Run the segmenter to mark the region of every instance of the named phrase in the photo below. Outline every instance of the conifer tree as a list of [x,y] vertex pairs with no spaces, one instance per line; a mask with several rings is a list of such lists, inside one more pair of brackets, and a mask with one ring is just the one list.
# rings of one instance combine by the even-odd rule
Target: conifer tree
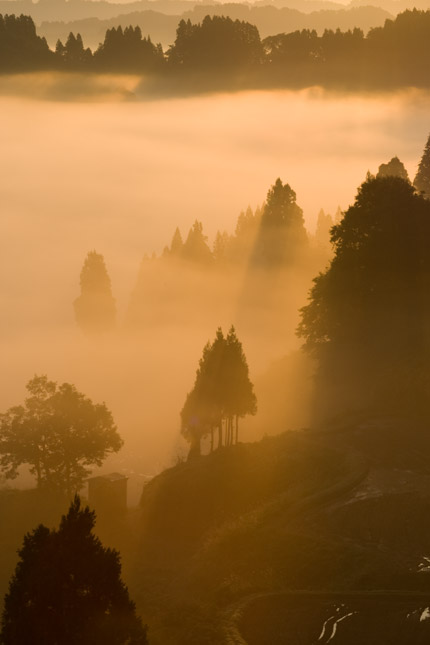
[[203,228],[202,223],[196,220],[189,232],[186,240],[183,246],[183,257],[188,260],[202,264],[210,264],[213,259],[209,246],[207,244],[207,238],[203,233]]
[[215,238],[213,246],[213,254],[214,260],[221,264],[225,262],[230,259],[230,252],[231,238],[229,234],[225,231],[218,231]]
[[184,245],[180,231],[178,227],[177,227],[173,236],[170,247],[170,254],[175,257],[180,257],[182,254]]
[[74,645],[78,643],[84,645],[148,645],[146,630],[136,613],[134,603],[130,600],[127,588],[121,579],[120,555],[116,550],[104,547],[99,539],[94,535],[95,513],[87,507],[81,508],[80,498],[76,495],[66,515],[62,517],[59,529],[49,529],[42,525],[25,535],[23,545],[19,552],[20,558],[5,597],[1,626],[0,642],[4,645]]
[[242,345],[237,336],[233,325],[230,329],[226,339],[226,354],[225,381],[224,385],[225,389],[225,415],[227,423],[227,440],[229,444],[238,443],[239,429],[239,418],[248,414],[255,415],[257,410],[257,402],[252,383],[249,378],[249,369]]
[[199,364],[193,389],[187,396],[181,415],[182,434],[191,442],[191,454],[200,454],[200,439],[211,432],[211,449],[214,444],[214,429],[218,427],[218,448],[223,445],[223,432],[225,428],[225,444],[230,445],[238,441],[239,418],[248,414],[255,415],[257,407],[253,386],[249,378],[249,370],[242,346],[232,326],[226,338],[220,327],[217,331],[214,341],[205,345]]
[[421,160],[419,164],[418,170],[414,180],[414,185],[416,189],[420,194],[421,192],[425,198],[430,199],[430,134],[427,141],[425,146]]
[[254,264],[270,267],[275,267],[290,263],[299,257],[307,245],[308,240],[304,223],[303,212],[296,202],[296,194],[288,184],[283,184],[279,177],[273,186],[269,189],[261,218],[261,222],[254,253]]
[[335,216],[334,219],[334,224],[337,225],[341,222],[342,219],[344,214],[340,206],[338,206],[336,210]]
[[90,251],[86,258],[81,272],[80,279],[81,294],[74,302],[76,320],[79,326],[85,332],[91,334],[108,331],[114,327],[116,314],[116,310],[115,301],[112,295],[111,284],[110,280],[105,264],[103,256],[94,251]]
[[315,235],[315,240],[318,246],[324,249],[324,250],[330,247],[330,231],[334,224],[333,219],[330,214],[326,214],[322,208],[318,215],[316,230]]

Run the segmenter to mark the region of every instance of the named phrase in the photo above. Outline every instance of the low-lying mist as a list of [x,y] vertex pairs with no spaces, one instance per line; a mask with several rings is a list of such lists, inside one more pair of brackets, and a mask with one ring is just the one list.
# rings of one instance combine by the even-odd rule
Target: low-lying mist
[[[175,277],[188,285],[187,298],[176,304],[160,289],[159,300],[140,298],[145,323],[133,326],[128,319],[131,295],[136,286],[143,254],[160,254],[178,226],[184,235],[197,219],[212,245],[217,229],[233,233],[240,210],[263,204],[267,191],[278,176],[295,190],[309,231],[313,231],[320,207],[334,215],[338,205],[346,209],[368,169],[375,172],[380,164],[398,154],[412,177],[428,127],[429,94],[414,91],[384,96],[331,96],[318,90],[298,92],[248,92],[181,99],[145,100],[121,101],[138,87],[136,80],[118,78],[114,90],[107,80],[88,82],[88,90],[61,89],[57,81],[25,76],[5,80],[0,101],[2,109],[1,216],[0,327],[3,382],[0,394],[0,411],[23,401],[26,382],[37,372],[59,382],[70,382],[95,401],[105,401],[113,413],[126,447],[103,468],[135,472],[133,502],[144,479],[185,453],[179,434],[179,412],[192,385],[204,344],[214,336],[217,327],[235,325],[249,363],[251,380],[255,381],[260,414],[243,426],[241,439],[250,439],[281,430],[284,424],[300,426],[307,422],[306,395],[312,369],[297,362],[298,340],[295,336],[299,308],[305,304],[312,276],[324,266],[311,265],[285,269],[270,289],[261,284],[251,300],[245,298],[248,265],[205,275],[183,267]],[[73,302],[79,294],[79,276],[86,254],[94,248],[104,256],[118,310],[117,329],[101,338],[85,337],[74,323]],[[111,87],[110,102],[103,101]]]

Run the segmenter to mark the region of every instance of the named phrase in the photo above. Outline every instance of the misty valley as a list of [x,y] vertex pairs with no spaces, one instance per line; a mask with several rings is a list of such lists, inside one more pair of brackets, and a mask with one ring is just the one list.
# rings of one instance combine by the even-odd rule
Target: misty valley
[[302,0],[207,5],[189,0],[143,0],[123,2],[0,0],[1,211],[0,346],[2,377],[0,392],[0,645],[423,645],[430,642],[430,151],[428,49],[430,5],[387,0],[366,4]]

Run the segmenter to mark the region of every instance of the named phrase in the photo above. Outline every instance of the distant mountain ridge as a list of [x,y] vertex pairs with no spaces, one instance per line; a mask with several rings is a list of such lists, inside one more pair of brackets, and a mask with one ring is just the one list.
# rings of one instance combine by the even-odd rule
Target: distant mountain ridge
[[[224,7],[223,3],[218,0],[134,0],[130,2],[109,2],[105,0],[40,0],[34,3],[30,0],[0,0],[0,14],[30,15],[38,26],[43,22],[69,22],[93,18],[101,20],[107,20],[127,14],[146,11],[153,11],[168,15],[179,16],[185,12],[192,11],[194,7],[211,6]],[[346,11],[359,7],[372,7],[382,9],[393,15],[412,8],[425,9],[430,8],[430,0],[353,0],[348,4],[331,0],[256,0],[256,2],[242,2],[242,6],[251,9],[269,6],[279,9],[293,9],[303,14],[309,14],[322,11]]]
[[[268,5],[253,6],[241,3],[213,4],[197,4],[191,9],[180,14],[169,15],[159,11],[150,10],[136,11],[101,20],[93,17],[69,22],[60,21],[42,22],[37,32],[46,38],[50,46],[54,47],[58,38],[65,40],[70,32],[80,33],[86,46],[94,48],[103,41],[106,30],[114,27],[131,25],[140,27],[144,35],[150,35],[153,42],[161,42],[165,48],[174,42],[177,25],[181,19],[190,19],[192,23],[201,22],[206,15],[223,15],[235,19],[244,20],[256,25],[262,38],[274,34],[305,29],[315,30],[320,34],[326,29],[347,31],[356,27],[362,29],[365,33],[374,27],[383,26],[386,20],[394,17],[385,10],[370,6],[336,10],[323,10],[305,13],[289,8],[278,8]],[[143,0],[132,4],[159,5],[156,1]],[[177,0],[183,4],[193,4],[187,0]]]

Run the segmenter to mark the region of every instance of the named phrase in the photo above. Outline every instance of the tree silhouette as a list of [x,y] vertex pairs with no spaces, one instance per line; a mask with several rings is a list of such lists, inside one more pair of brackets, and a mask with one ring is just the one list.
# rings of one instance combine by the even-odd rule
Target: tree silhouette
[[423,194],[425,197],[430,199],[430,136],[429,136],[423,152],[421,160],[419,164],[418,170],[414,180],[414,185],[418,192]]
[[196,220],[189,232],[186,240],[183,246],[182,252],[184,259],[204,265],[204,264],[208,265],[212,263],[213,257],[209,247],[207,244],[207,238],[203,233],[203,228],[202,223]]
[[220,328],[218,328],[214,341],[205,345],[199,364],[193,389],[187,396],[181,415],[182,433],[191,444],[190,455],[200,454],[200,439],[211,432],[211,450],[214,445],[214,429],[219,428],[218,448],[223,445],[223,431],[225,427],[225,444],[230,445],[238,442],[239,418],[248,414],[255,415],[257,407],[253,386],[249,378],[249,370],[242,346],[232,326],[226,338]]
[[160,70],[164,62],[164,57],[161,45],[154,45],[149,37],[143,39],[140,27],[135,27],[129,26],[124,29],[120,26],[106,31],[104,42],[100,44],[94,55],[94,61],[97,68],[109,71],[117,71],[134,72],[156,70]]
[[296,194],[288,184],[283,184],[279,177],[273,186],[269,189],[263,210],[260,227],[254,251],[254,260],[255,264],[268,267],[274,267],[292,262],[297,259],[306,247],[308,240],[303,217],[303,212],[296,202]]
[[0,71],[5,71],[10,72],[43,69],[53,68],[55,65],[55,55],[49,48],[45,39],[37,36],[34,22],[30,16],[0,15]]
[[330,246],[330,231],[334,224],[332,216],[330,214],[326,214],[322,208],[318,213],[317,224],[315,234],[315,240],[318,247],[323,250],[327,250]]
[[75,36],[71,31],[64,46],[60,40],[57,41],[55,53],[59,59],[61,59],[63,65],[68,68],[73,69],[79,69],[88,68],[92,61],[92,53],[89,48],[85,49],[83,43],[81,35],[79,33]]
[[177,29],[175,43],[167,52],[168,60],[170,64],[183,69],[235,69],[248,66],[255,66],[261,64],[263,57],[263,49],[257,28],[249,23],[222,16],[212,16],[206,15],[201,24],[192,24],[190,20],[181,20]]
[[183,252],[183,246],[184,246],[181,234],[179,228],[177,227],[173,236],[170,247],[170,252],[171,256],[176,257],[180,257]]
[[387,177],[389,176],[398,177],[405,180],[405,181],[409,181],[409,177],[404,165],[396,155],[386,164],[381,164],[378,170],[377,177]]
[[[238,443],[239,427],[239,418],[243,417],[247,414],[255,415],[257,411],[257,404],[253,386],[249,378],[249,369],[242,345],[237,336],[233,325],[230,329],[226,339],[226,350],[225,357],[226,361],[225,374],[225,394],[224,415],[226,419],[227,427],[227,431],[226,444]],[[235,428],[232,427],[235,420]]]
[[305,340],[305,348],[317,359],[319,366],[317,385],[322,410],[324,405],[339,411],[342,407],[350,409],[392,413],[397,410],[425,413],[430,389],[427,367],[430,357],[430,257],[427,250],[430,240],[430,203],[415,192],[411,184],[398,177],[368,177],[358,191],[355,202],[346,212],[342,221],[331,230],[335,255],[328,269],[315,279],[309,303],[303,310],[299,333]]
[[84,480],[91,471],[88,466],[101,464],[109,453],[118,451],[122,445],[122,441],[118,434],[111,413],[104,404],[94,404],[71,384],[65,383],[59,386],[45,376],[35,376],[26,386],[29,396],[21,406],[12,407],[0,416],[0,465],[7,478],[12,479],[17,476],[19,467],[23,464],[28,464],[31,472],[37,478],[37,486],[71,494],[81,488]]
[[213,248],[213,257],[216,262],[221,265],[232,259],[231,253],[230,251],[233,240],[231,236],[225,231],[218,231],[215,237]]
[[83,331],[90,334],[98,333],[107,331],[113,328],[115,321],[116,312],[115,301],[112,295],[110,279],[107,272],[103,256],[94,251],[90,251],[86,258],[81,272],[80,279],[81,294],[74,302],[76,321]]
[[64,645],[91,645],[98,643],[105,645],[147,645],[146,629],[136,614],[134,603],[130,600],[127,588],[121,580],[121,565],[118,551],[104,547],[92,531],[95,523],[95,513],[87,507],[81,508],[80,498],[76,495],[66,515],[62,517],[59,529],[49,529],[42,525],[25,535],[23,545],[19,552],[20,558],[5,597],[0,642],[4,645]]

